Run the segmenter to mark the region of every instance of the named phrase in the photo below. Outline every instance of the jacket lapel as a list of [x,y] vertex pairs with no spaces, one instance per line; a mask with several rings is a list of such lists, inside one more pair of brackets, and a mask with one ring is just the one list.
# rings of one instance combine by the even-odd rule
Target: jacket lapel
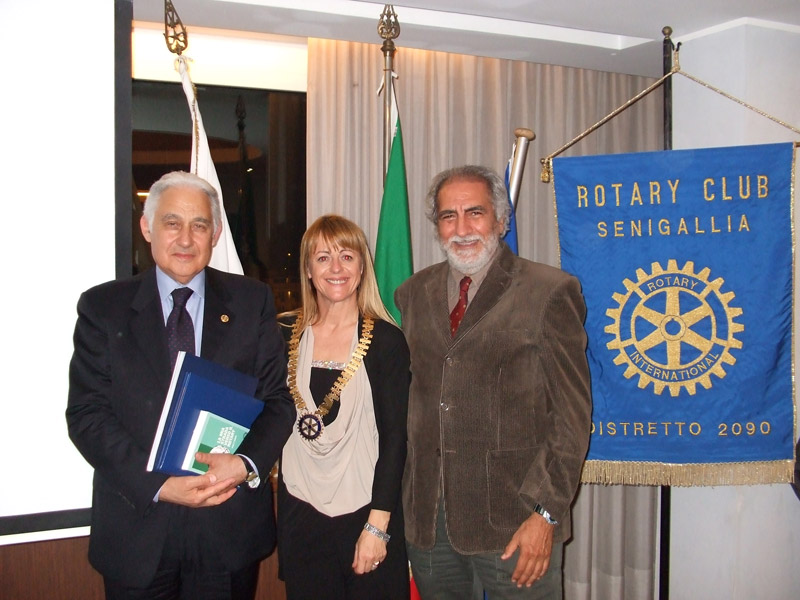
[[[485,278],[472,301],[469,305],[452,342],[455,343],[470,332],[472,328],[480,322],[497,303],[512,283],[515,257],[506,244],[501,243],[497,256],[490,267]],[[449,314],[448,316],[448,328],[449,326]]]
[[230,304],[230,294],[220,280],[218,272],[211,268],[206,267],[206,292],[203,323],[203,336],[200,355],[209,360],[215,361],[220,354],[228,337],[228,332],[236,317]]
[[431,316],[433,323],[433,331],[441,336],[441,341],[448,346],[453,343],[450,334],[450,320],[447,293],[447,278],[449,275],[449,266],[446,261],[437,265],[435,270],[425,286],[425,296],[427,304],[426,311]]
[[132,335],[141,353],[145,358],[162,383],[168,382],[171,375],[169,371],[169,357],[165,332],[164,318],[157,286],[155,269],[151,269],[142,276],[141,283],[131,303],[131,309],[134,313],[130,323]]

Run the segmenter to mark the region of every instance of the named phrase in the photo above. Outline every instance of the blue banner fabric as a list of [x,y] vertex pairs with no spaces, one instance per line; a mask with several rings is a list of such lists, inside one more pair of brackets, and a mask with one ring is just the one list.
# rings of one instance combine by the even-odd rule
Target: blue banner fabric
[[793,144],[779,144],[555,159],[553,168],[561,267],[580,279],[587,307],[588,359],[592,377],[593,413],[591,441],[583,476],[584,482],[662,485],[712,485],[788,482],[792,478],[795,432],[793,373]]

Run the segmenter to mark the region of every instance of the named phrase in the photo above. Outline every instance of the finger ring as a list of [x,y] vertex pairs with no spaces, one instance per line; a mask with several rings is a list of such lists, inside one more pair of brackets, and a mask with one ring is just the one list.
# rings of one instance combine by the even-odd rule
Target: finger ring
[[373,566],[373,569],[377,568],[379,566],[380,562],[374,562],[372,566]]

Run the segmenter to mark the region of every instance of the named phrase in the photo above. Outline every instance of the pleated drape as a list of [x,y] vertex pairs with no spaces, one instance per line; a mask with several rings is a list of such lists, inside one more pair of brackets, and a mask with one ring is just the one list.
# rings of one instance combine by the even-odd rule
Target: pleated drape
[[[556,150],[651,84],[653,79],[574,68],[411,49],[400,47],[395,56],[395,84],[404,138],[414,265],[415,271],[444,259],[425,214],[425,198],[429,182],[438,171],[461,164],[474,163],[490,166],[502,174],[511,152],[515,128],[528,127],[537,134],[530,147],[516,210],[520,256],[553,265],[559,264],[552,186],[540,182],[540,159]],[[361,224],[374,248],[382,193],[382,99],[376,94],[384,72],[380,45],[310,39],[308,45],[307,213],[309,222],[324,213],[339,213]],[[565,597],[570,600],[646,599],[655,597],[658,545],[658,488],[619,486],[582,485],[573,508],[573,538],[564,551]],[[565,152],[563,156],[659,150],[662,144],[660,91],[656,91]]]

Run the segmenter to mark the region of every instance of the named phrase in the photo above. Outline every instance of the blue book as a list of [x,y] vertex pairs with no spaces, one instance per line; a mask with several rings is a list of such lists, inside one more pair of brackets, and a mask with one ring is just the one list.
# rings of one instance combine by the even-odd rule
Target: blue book
[[183,468],[186,453],[202,410],[208,412],[248,429],[263,409],[263,402],[254,397],[258,382],[256,378],[194,355],[179,351],[172,378],[147,465],[147,471],[157,471],[175,475],[191,475],[196,473]]

